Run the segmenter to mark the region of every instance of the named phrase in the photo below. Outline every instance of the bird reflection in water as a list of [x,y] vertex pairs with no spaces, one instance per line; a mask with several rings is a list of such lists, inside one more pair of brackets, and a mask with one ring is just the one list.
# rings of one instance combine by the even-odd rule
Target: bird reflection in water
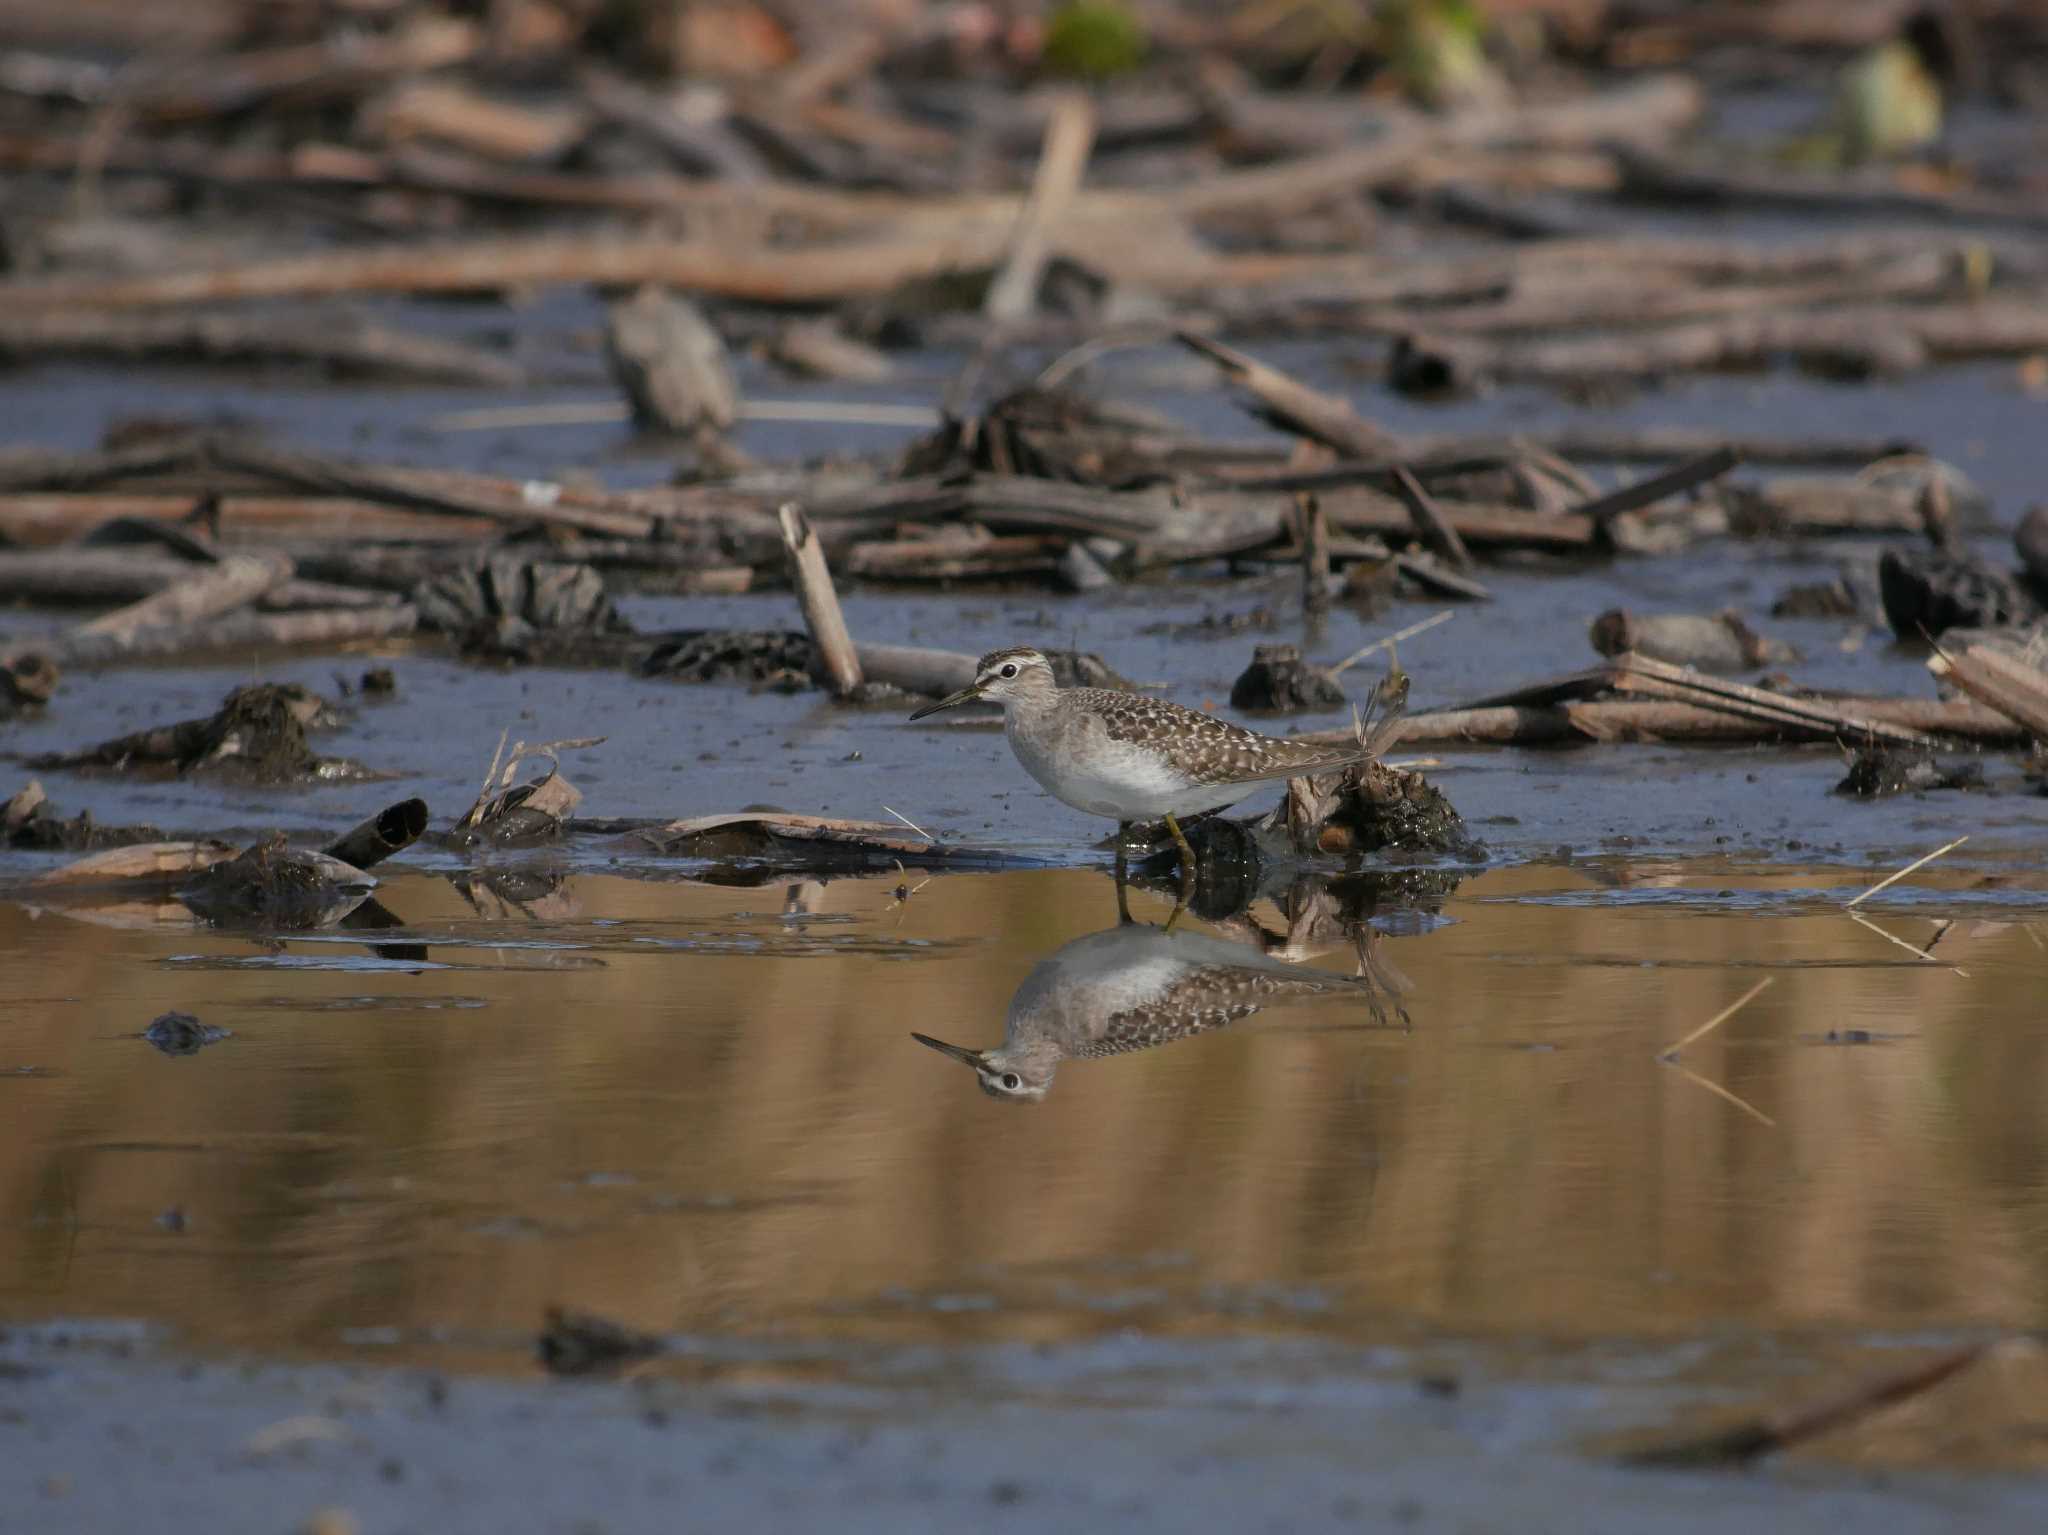
[[[1001,1045],[980,1051],[914,1032],[916,1041],[972,1069],[983,1092],[1002,1101],[1035,1102],[1047,1096],[1061,1061],[1124,1054],[1188,1038],[1243,1020],[1278,1002],[1309,997],[1345,996],[1356,999],[1374,1025],[1408,1024],[1397,998],[1410,985],[1378,950],[1378,935],[1349,902],[1337,901],[1321,881],[1302,880],[1280,902],[1286,929],[1273,932],[1243,912],[1228,920],[1229,937],[1129,922],[1071,941],[1035,966],[1011,1000]],[[1349,944],[1356,956],[1355,975],[1306,968],[1302,962],[1341,943]]]

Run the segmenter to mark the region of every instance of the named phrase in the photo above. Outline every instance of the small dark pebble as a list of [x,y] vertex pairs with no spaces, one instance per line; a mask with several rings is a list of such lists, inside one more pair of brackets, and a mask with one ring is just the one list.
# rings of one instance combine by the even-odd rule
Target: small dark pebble
[[1431,1398],[1448,1399],[1457,1397],[1461,1391],[1461,1382],[1457,1377],[1444,1374],[1418,1376],[1415,1383],[1420,1393]]
[[358,686],[364,695],[390,697],[397,692],[395,675],[391,668],[380,667],[367,670],[361,675]]
[[193,1055],[206,1046],[231,1037],[231,1030],[202,1024],[194,1015],[173,1011],[159,1016],[139,1036],[167,1055]]
[[188,1229],[187,1217],[181,1207],[173,1206],[160,1213],[155,1219],[155,1223],[167,1232],[182,1234]]
[[1014,1505],[1024,1498],[1024,1489],[1021,1484],[1011,1480],[1000,1480],[990,1485],[988,1494],[991,1502],[1000,1505]]
[[537,1340],[537,1354],[544,1368],[559,1377],[611,1372],[628,1362],[652,1357],[664,1351],[662,1340],[597,1315],[550,1306],[545,1313],[543,1328]]

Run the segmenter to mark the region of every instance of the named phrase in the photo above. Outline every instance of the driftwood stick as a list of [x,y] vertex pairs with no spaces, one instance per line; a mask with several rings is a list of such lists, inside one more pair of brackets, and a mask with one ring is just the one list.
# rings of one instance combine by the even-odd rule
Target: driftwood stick
[[169,553],[111,548],[66,548],[33,550],[0,550],[0,597],[46,603],[130,602],[155,594],[205,568]]
[[[231,556],[134,603],[80,625],[66,638],[111,642],[117,649],[145,630],[191,625],[246,605],[293,574],[290,560],[277,554]],[[59,650],[69,652],[68,644],[59,643]]]
[[1975,699],[2024,726],[2037,740],[2048,742],[2048,673],[1993,645],[1966,643],[1952,650],[1940,647],[1927,663],[1930,670],[1954,684]]
[[820,541],[796,503],[785,503],[779,510],[778,517],[792,574],[807,625],[817,651],[818,666],[836,694],[844,699],[862,687],[862,666],[846,626]]
[[1412,472],[1405,465],[1397,465],[1392,472],[1396,493],[1405,504],[1426,547],[1459,570],[1469,569],[1472,563],[1470,554],[1454,526]]
[[1318,623],[1327,614],[1330,602],[1331,549],[1328,520],[1319,499],[1311,493],[1298,496],[1302,549],[1303,598],[1305,612],[1311,623]]
[[966,653],[908,646],[863,644],[855,647],[864,679],[914,693],[940,697],[964,687],[974,679],[977,657]]
[[11,362],[70,356],[112,360],[190,359],[210,363],[280,362],[309,363],[349,373],[439,381],[511,389],[527,383],[527,371],[513,361],[469,345],[342,318],[312,323],[232,314],[134,314],[39,310],[0,316],[0,361]]
[[1744,1464],[1761,1456],[1786,1450],[1933,1389],[1981,1359],[1993,1345],[1977,1342],[1945,1350],[1924,1361],[1853,1386],[1798,1408],[1771,1410],[1718,1431],[1651,1446],[1624,1456],[1630,1464],[1659,1467],[1697,1467]]
[[1615,658],[1610,665],[1610,685],[1623,692],[1645,692],[1675,701],[1690,702],[1757,719],[1775,720],[1847,739],[1882,739],[1898,745],[1924,746],[1934,744],[1926,733],[1863,715],[1821,699],[1804,699],[1710,676],[1633,653]]
[[1686,460],[1661,473],[1650,476],[1584,503],[1574,510],[1601,526],[1620,514],[1645,507],[1727,473],[1739,463],[1737,455],[1724,444],[1703,454]]
[[1285,428],[1329,446],[1340,453],[1366,460],[1397,456],[1401,447],[1393,436],[1359,417],[1346,400],[1312,389],[1269,365],[1193,331],[1181,330],[1176,335],[1182,345],[1216,363],[1230,381],[1254,397],[1263,412]]
[[1087,94],[1075,91],[1061,95],[1046,126],[1042,151],[1026,208],[1009,252],[984,300],[983,313],[998,325],[1022,320],[1035,310],[1038,288],[1051,248],[1051,239],[1072,203],[1082,179],[1094,139],[1095,112]]
[[238,611],[199,624],[169,626],[141,631],[123,648],[73,654],[74,663],[101,664],[187,655],[341,645],[408,635],[418,627],[417,609],[407,603],[372,607],[284,613]]
[[626,537],[646,537],[654,526],[652,516],[589,505],[593,498],[570,493],[551,483],[512,480],[459,472],[368,465],[319,454],[262,448],[238,442],[216,442],[209,447],[209,457],[221,466],[319,492],[360,497],[431,512],[479,516],[518,522],[544,522]]
[[[1409,714],[1399,724],[1394,740],[1408,746],[1472,744],[1520,745],[1604,742],[1672,742],[1715,745],[1834,740],[1836,733],[1789,721],[1747,717],[1684,702],[1630,698],[1589,700],[1540,705],[1497,705]],[[2024,745],[2026,733],[2007,718],[1975,701],[1865,697],[1849,700],[1860,716],[1935,736],[1994,746]],[[1303,734],[1298,739],[1339,746],[1352,738],[1348,729]]]

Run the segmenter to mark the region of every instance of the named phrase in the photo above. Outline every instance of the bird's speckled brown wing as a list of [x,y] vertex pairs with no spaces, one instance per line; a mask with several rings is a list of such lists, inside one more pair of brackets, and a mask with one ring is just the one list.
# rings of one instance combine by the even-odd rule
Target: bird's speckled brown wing
[[1235,784],[1330,771],[1365,759],[1370,751],[1345,750],[1265,736],[1201,712],[1164,700],[1114,690],[1089,688],[1062,691],[1101,720],[1111,740],[1145,746],[1171,740],[1176,764],[1202,784]]
[[1319,981],[1278,976],[1217,964],[1191,970],[1162,995],[1142,1006],[1109,1014],[1099,1033],[1072,1054],[1082,1058],[1100,1058],[1157,1046],[1219,1028],[1252,1015],[1277,998],[1294,992],[1313,993],[1332,989]]

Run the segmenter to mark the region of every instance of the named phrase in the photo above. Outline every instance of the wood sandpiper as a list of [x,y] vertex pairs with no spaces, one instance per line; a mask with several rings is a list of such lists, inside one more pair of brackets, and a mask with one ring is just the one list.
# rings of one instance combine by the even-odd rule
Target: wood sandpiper
[[1268,956],[1237,941],[1188,932],[1172,938],[1161,928],[1132,922],[1073,940],[1034,967],[1010,1002],[1002,1045],[978,1051],[913,1032],[919,1042],[973,1068],[982,1091],[1002,1101],[1027,1102],[1045,1098],[1061,1060],[1108,1057],[1174,1042],[1237,1022],[1282,999],[1346,993],[1365,999],[1377,1022],[1384,1022],[1376,981],[1307,968]]
[[1076,809],[1117,820],[1118,909],[1123,912],[1124,835],[1133,822],[1163,820],[1181,857],[1182,904],[1192,895],[1196,859],[1177,818],[1229,808],[1267,782],[1332,771],[1376,756],[1371,742],[1347,749],[1270,737],[1168,701],[1105,688],[1059,688],[1047,657],[1032,647],[996,649],[979,659],[972,683],[909,716],[914,720],[979,699],[1003,706],[1007,739],[1019,761],[1047,792]]

